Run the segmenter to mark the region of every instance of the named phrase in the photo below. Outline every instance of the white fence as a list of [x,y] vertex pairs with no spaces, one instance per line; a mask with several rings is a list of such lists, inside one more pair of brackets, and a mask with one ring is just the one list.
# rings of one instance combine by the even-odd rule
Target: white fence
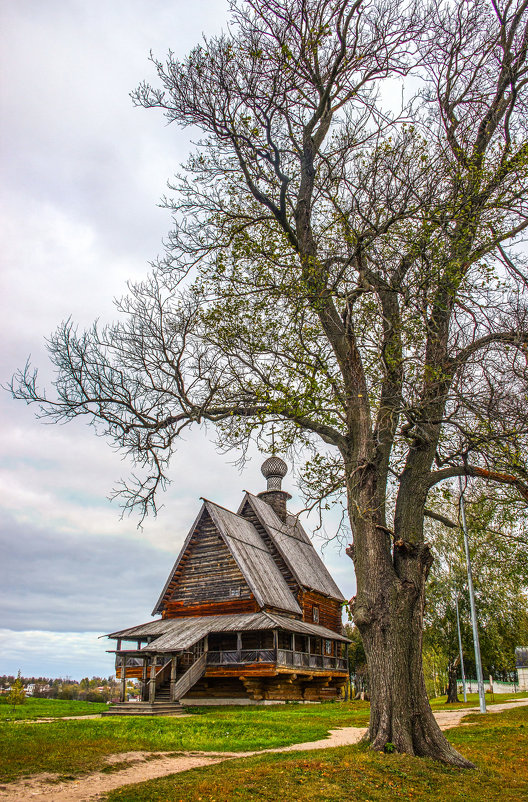
[[[518,683],[509,683],[494,681],[491,684],[489,678],[484,681],[484,688],[486,692],[493,691],[491,692],[501,694],[506,693],[516,693],[521,690]],[[466,678],[466,689],[468,693],[478,693],[478,683],[476,679]],[[458,693],[462,693],[462,683],[460,679],[458,682]]]

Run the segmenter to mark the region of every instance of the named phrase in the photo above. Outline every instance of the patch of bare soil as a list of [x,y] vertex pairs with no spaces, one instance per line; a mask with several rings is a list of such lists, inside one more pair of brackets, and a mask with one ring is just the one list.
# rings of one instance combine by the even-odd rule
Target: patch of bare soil
[[[186,771],[196,767],[211,765],[230,759],[245,757],[257,754],[312,750],[357,744],[366,732],[366,728],[348,727],[330,731],[329,737],[321,740],[284,747],[248,752],[224,752],[218,753],[190,752],[176,755],[172,752],[129,752],[106,756],[105,762],[110,766],[128,763],[132,765],[111,773],[97,772],[72,780],[65,780],[56,775],[41,774],[0,787],[0,802],[27,802],[34,799],[46,802],[93,802],[106,793],[120,787]],[[479,708],[437,711],[435,716],[442,730],[458,726],[463,718],[470,713],[479,712]],[[528,703],[528,698],[520,701],[489,706],[489,712],[498,712]]]
[[[46,802],[82,802],[99,799],[101,795],[122,786],[145,781],[188,770],[196,767],[212,765],[228,758],[222,757],[188,756],[176,757],[163,757],[152,760],[149,753],[145,753],[129,767],[110,774],[98,772],[73,780],[60,780],[57,776],[49,775],[44,779],[42,774],[0,788],[0,800],[12,802],[27,802],[34,799]],[[116,756],[121,763],[122,756]]]
[[334,747],[353,745],[359,742],[366,732],[366,728],[348,727],[332,730],[330,730],[327,738],[312,742],[291,745],[287,747],[283,747],[272,749],[267,749],[262,751],[273,753],[278,752],[306,751]]

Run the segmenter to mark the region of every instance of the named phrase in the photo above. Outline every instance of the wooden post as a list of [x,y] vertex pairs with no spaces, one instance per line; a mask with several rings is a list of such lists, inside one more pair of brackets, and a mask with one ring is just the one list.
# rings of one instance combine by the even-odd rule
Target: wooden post
[[291,636],[291,644],[292,652],[295,652],[296,648],[295,633],[292,633]]
[[307,638],[307,642],[308,654],[311,654],[311,639],[309,635]]
[[177,670],[177,656],[173,655],[171,661],[170,686],[170,702],[176,702],[175,694],[174,692],[176,684]]
[[237,651],[239,654],[239,659],[241,659],[242,641],[242,637],[241,632],[237,632],[236,634],[237,640]]
[[141,701],[145,702],[148,701],[148,657],[145,655],[143,658],[142,681],[141,688]]
[[121,683],[120,700],[123,704],[126,700],[126,657],[124,656],[122,657],[121,676]]
[[278,630],[276,629],[274,630],[273,631],[273,646],[275,653],[275,663],[277,663],[278,655],[277,651],[278,649]]
[[149,701],[151,704],[155,702],[156,686],[156,655],[153,655],[150,675],[149,690]]

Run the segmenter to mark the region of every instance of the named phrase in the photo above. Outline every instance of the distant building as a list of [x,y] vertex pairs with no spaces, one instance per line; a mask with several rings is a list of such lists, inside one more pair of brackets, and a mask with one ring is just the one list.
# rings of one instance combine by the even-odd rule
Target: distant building
[[[267,490],[255,496],[247,492],[236,514],[206,499],[190,531],[152,614],[162,616],[154,621],[107,635],[118,642],[115,650],[117,678],[121,680],[121,699],[125,698],[127,678],[140,680],[142,712],[171,712],[177,704],[266,703],[289,700],[319,701],[338,698],[348,677],[346,650],[347,638],[342,634],[341,609],[345,600],[296,517],[287,511],[288,493],[280,488],[288,466],[274,455],[265,461],[261,471],[267,479]],[[108,711],[112,713],[129,712],[127,705]]]
[[519,647],[515,649],[516,661],[516,667],[518,675],[519,691],[528,691],[528,647]]

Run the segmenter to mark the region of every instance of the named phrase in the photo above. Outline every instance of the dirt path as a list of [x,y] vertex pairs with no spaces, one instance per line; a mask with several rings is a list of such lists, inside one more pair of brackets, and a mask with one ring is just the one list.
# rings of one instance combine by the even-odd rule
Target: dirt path
[[[357,744],[365,734],[367,728],[347,727],[329,731],[329,737],[321,740],[272,749],[247,752],[224,752],[218,753],[188,752],[181,755],[164,752],[133,752],[110,755],[105,759],[109,765],[130,762],[129,767],[110,773],[96,772],[72,781],[57,781],[57,775],[41,774],[0,787],[0,802],[27,802],[34,799],[44,802],[94,802],[104,794],[120,787],[186,771],[193,768],[210,765],[231,759],[251,756],[257,754],[302,751]],[[478,707],[456,710],[436,711],[435,716],[442,730],[459,725],[465,716],[479,711]],[[517,701],[489,706],[488,712],[497,712],[528,704],[528,698]]]
[[[455,710],[446,710],[436,711],[434,715],[441,729],[444,730],[458,726],[466,715],[480,712],[479,706],[470,708]],[[499,712],[521,706],[528,705],[528,699],[520,699],[515,701],[489,705],[487,707],[487,713]]]
[[48,723],[54,721],[78,720],[91,719],[97,719],[101,718],[101,714],[90,714],[88,715],[69,716],[55,717],[46,717],[31,719],[25,719],[23,718],[15,720],[13,723],[19,723],[23,724],[30,723]]

